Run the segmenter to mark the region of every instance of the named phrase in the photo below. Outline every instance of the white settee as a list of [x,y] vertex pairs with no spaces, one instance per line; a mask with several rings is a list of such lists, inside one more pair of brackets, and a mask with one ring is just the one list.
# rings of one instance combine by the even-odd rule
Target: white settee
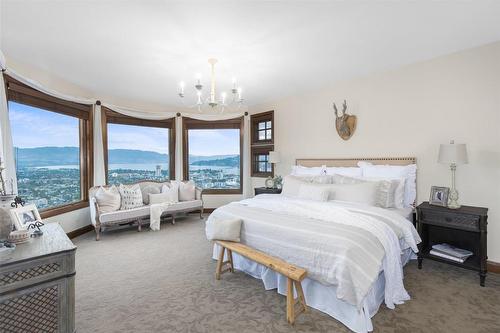
[[[100,240],[100,232],[110,227],[137,224],[139,232],[142,226],[149,223],[150,210],[150,206],[145,203],[148,201],[144,196],[148,195],[143,192],[143,198],[144,206],[126,210],[119,210],[103,213],[99,212],[99,206],[95,194],[101,186],[90,187],[89,194],[91,221],[95,229],[96,235],[96,240]],[[175,223],[175,218],[176,214],[194,212],[199,211],[201,220],[203,217],[203,189],[196,187],[194,200],[184,201],[180,201],[169,206],[162,216],[171,216],[173,225]],[[170,182],[143,181],[135,183],[140,185],[141,193],[146,186],[158,186],[159,189],[164,185]],[[103,187],[108,188],[111,186],[104,186]]]

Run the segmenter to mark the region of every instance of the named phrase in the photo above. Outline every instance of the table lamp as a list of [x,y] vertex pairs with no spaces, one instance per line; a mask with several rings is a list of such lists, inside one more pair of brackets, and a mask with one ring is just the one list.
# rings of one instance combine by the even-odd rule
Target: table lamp
[[456,189],[455,182],[456,166],[460,164],[467,164],[468,160],[466,144],[455,144],[453,140],[448,144],[441,144],[439,151],[438,163],[450,165],[452,176],[452,187],[450,191],[448,202],[448,208],[453,209],[457,209],[461,207],[458,201],[459,195]]

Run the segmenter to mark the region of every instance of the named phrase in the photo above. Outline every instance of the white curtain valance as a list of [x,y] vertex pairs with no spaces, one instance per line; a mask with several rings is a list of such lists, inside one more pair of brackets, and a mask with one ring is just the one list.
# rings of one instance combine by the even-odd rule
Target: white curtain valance
[[45,88],[42,84],[34,80],[26,78],[22,76],[14,71],[10,69],[6,69],[6,74],[10,76],[20,82],[34,89],[51,96],[64,100],[77,103],[90,105],[95,104],[96,100],[92,99],[88,99],[76,97],[68,95],[49,89]]
[[0,74],[0,156],[2,165],[5,169],[3,176],[5,181],[5,185],[6,189],[3,189],[8,193],[13,193],[17,194],[17,179],[15,166],[14,153],[11,131],[5,87],[3,75]]
[[244,116],[246,112],[240,112],[236,113],[230,113],[214,114],[210,114],[188,113],[182,113],[183,117],[195,119],[199,120],[210,121],[225,120],[232,119]]
[[136,110],[105,103],[101,104],[107,108],[118,113],[128,116],[136,118],[151,120],[163,120],[172,118],[176,116],[177,112],[165,111],[156,112],[150,111],[144,111]]

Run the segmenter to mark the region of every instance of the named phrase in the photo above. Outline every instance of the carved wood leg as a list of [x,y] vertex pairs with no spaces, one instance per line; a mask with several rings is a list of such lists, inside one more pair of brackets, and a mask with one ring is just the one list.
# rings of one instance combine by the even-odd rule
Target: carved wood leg
[[419,257],[417,258],[418,264],[418,269],[422,269],[422,264],[423,258]]
[[95,227],[96,237],[96,241],[99,241],[100,239],[100,226],[96,225]]
[[216,270],[216,279],[220,281],[220,277],[223,264],[224,257],[224,253],[226,249],[225,247],[220,246],[220,248],[217,265]]
[[201,208],[199,213],[200,219],[203,219],[203,208]]
[[172,214],[172,224],[175,225],[175,216],[176,215]]
[[138,232],[141,232],[142,230],[142,224],[140,218],[138,221]]

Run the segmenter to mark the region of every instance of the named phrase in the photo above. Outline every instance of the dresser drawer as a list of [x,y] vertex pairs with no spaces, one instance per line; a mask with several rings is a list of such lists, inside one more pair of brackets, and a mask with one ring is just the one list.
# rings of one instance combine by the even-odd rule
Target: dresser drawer
[[467,214],[457,214],[450,212],[439,212],[427,210],[420,210],[419,215],[420,213],[419,219],[422,223],[454,228],[463,230],[479,232],[480,230],[480,216]]

